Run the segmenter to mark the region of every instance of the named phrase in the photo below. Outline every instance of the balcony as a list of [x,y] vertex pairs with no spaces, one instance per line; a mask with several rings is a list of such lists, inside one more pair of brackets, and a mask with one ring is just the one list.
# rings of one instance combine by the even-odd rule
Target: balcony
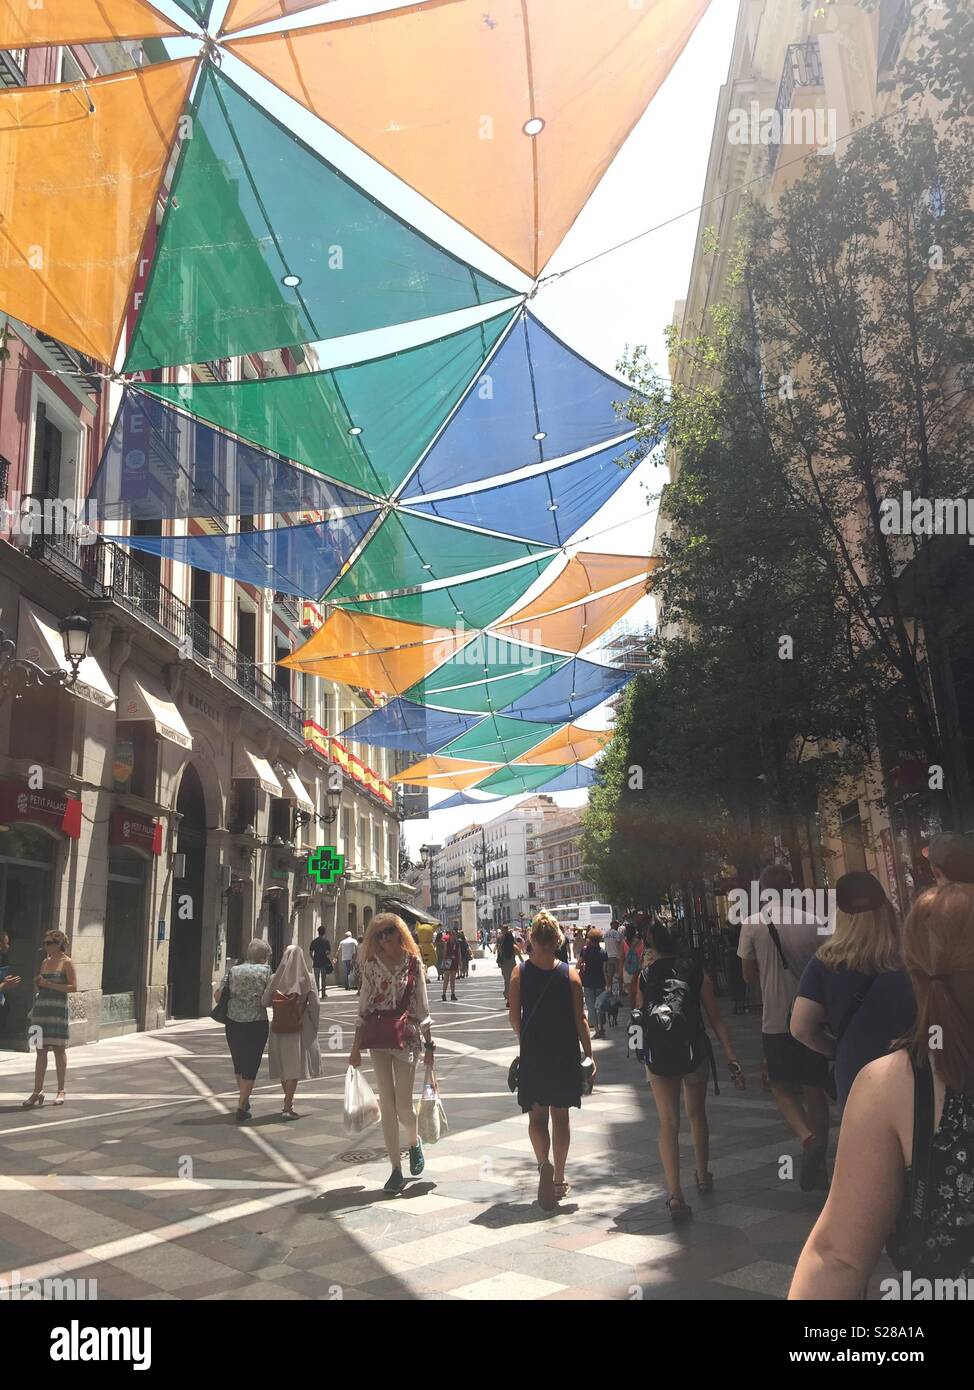
[[780,139],[770,141],[768,153],[770,171],[775,172],[780,156],[783,136],[787,128],[790,132],[793,122],[793,117],[795,94],[798,89],[824,88],[824,77],[820,48],[817,38],[804,43],[789,45],[786,51],[782,74],[775,106],[777,132]]
[[100,539],[87,546],[70,537],[37,538],[29,552],[86,593],[91,601],[109,601],[130,612],[179,646],[183,659],[195,659],[226,680],[303,742],[304,712],[272,678],[236,648],[117,544]]

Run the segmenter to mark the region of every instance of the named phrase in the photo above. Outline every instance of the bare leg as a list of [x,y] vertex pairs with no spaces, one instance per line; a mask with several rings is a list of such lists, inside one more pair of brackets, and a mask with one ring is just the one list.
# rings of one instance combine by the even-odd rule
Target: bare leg
[[538,1165],[548,1161],[550,1149],[549,1118],[549,1111],[547,1106],[534,1105],[529,1113],[529,1135]]
[[57,1047],[53,1049],[54,1053],[59,1096],[63,1096],[65,1088],[66,1074],[66,1047]]
[[564,1108],[551,1107],[552,1157],[555,1185],[559,1185],[565,1181],[565,1170],[571,1139],[569,1110]]
[[670,1197],[683,1197],[680,1181],[679,1146],[680,1112],[680,1079],[650,1075],[649,1081],[657,1107],[659,1127],[658,1147]]
[[772,1081],[771,1089],[776,1105],[795,1135],[804,1143],[814,1132],[807,1116],[800,1091],[796,1088]]
[[293,1103],[298,1081],[296,1079],[283,1081],[282,1086],[284,1093],[284,1104],[283,1108],[285,1112],[289,1111],[293,1109]]
[[42,1048],[37,1050],[35,1057],[34,1086],[34,1095],[42,1094],[47,1066],[47,1051]]
[[709,1127],[706,1112],[706,1101],[708,1078],[705,1074],[702,1080],[688,1078],[684,1079],[684,1096],[694,1149],[697,1175],[701,1179],[708,1172],[709,1150]]
[[255,1084],[255,1079],[245,1079],[238,1076],[239,1100],[239,1107],[241,1110],[246,1109],[253,1089]]
[[378,1050],[371,1053],[371,1057],[378,1096],[383,1134],[391,1167],[395,1170],[401,1168],[399,1133],[399,1122],[397,1110],[397,1100],[392,1057],[390,1052]]

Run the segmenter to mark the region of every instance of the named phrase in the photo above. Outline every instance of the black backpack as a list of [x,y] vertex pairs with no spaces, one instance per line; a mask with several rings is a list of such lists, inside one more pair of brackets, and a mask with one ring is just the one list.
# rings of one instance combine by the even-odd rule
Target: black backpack
[[670,974],[664,984],[662,999],[656,1004],[648,1004],[648,984],[645,970],[642,975],[644,1007],[633,1011],[629,1036],[635,1044],[636,1055],[658,1076],[682,1077],[696,1070],[709,1054],[709,1044],[700,1015],[697,995],[699,986],[694,977],[700,970],[690,958],[673,960]]

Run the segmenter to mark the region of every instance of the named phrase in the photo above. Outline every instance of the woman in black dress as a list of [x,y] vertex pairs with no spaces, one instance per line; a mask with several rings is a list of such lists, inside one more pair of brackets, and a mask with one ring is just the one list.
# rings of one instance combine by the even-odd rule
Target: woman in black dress
[[[583,1003],[582,983],[578,973],[556,957],[564,936],[559,925],[551,915],[543,911],[535,917],[530,931],[531,955],[511,973],[509,1020],[520,1041],[517,1099],[522,1111],[529,1113],[529,1133],[539,1168],[538,1200],[543,1209],[551,1211],[570,1189],[564,1175],[570,1142],[569,1108],[581,1106],[582,1085],[580,1067],[581,1053],[592,1060],[592,1043]],[[589,1074],[595,1078],[594,1060]]]

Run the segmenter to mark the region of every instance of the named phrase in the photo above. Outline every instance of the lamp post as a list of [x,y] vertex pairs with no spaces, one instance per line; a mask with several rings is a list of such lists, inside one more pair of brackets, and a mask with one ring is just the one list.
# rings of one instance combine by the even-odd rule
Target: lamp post
[[81,665],[88,654],[92,623],[83,614],[75,612],[62,619],[59,624],[66,659],[71,670],[60,668],[48,670],[33,662],[16,656],[16,643],[0,629],[0,704],[11,697],[17,697],[30,688],[58,687],[71,689],[77,681]]

